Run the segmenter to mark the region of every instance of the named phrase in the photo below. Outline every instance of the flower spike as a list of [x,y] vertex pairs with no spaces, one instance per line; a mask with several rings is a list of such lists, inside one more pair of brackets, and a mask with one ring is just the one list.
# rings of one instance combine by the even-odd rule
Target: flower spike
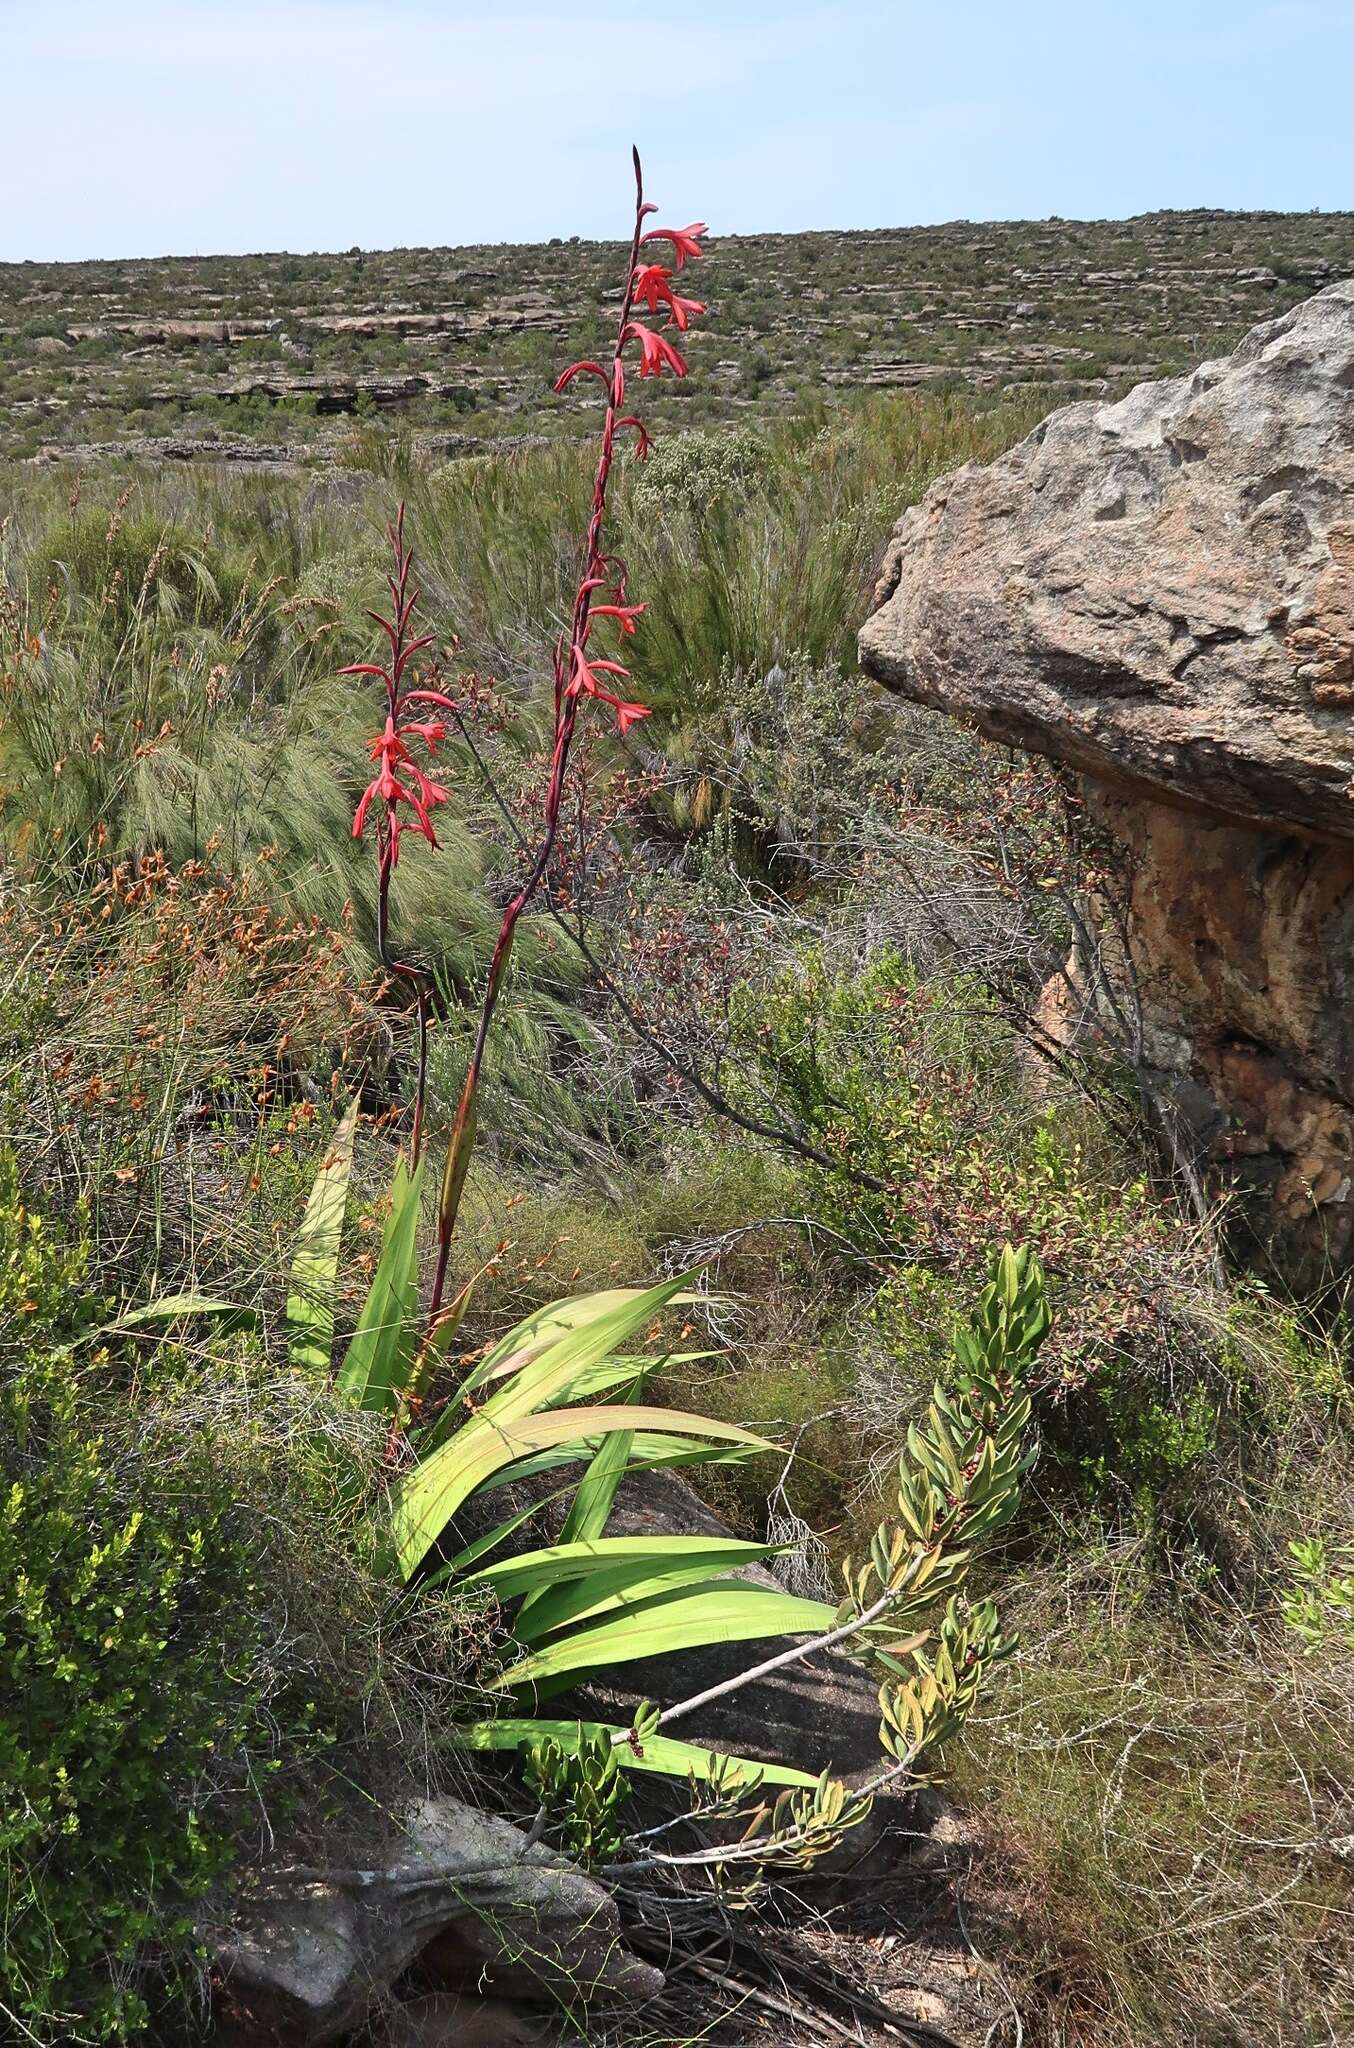
[[[673,274],[700,255],[704,224],[646,231],[644,223],[654,209],[645,198],[638,150],[633,153],[635,188],[633,223],[612,353],[606,365],[588,359],[569,366],[554,383],[556,393],[567,391],[576,375],[594,376],[607,388],[592,493],[571,617],[557,639],[554,652],[554,737],[541,832],[515,894],[505,908],[489,966],[477,1032],[464,1076],[444,1165],[438,1206],[437,1254],[429,1305],[429,1329],[435,1333],[443,1319],[452,1245],[475,1139],[477,1097],[485,1047],[508,970],[518,924],[549,877],[558,841],[572,749],[587,697],[609,706],[622,736],[649,714],[649,707],[623,699],[608,687],[610,680],[628,679],[628,671],[618,662],[588,656],[592,615],[614,618],[623,638],[633,635],[644,606],[628,604],[625,564],[607,553],[604,538],[618,427],[635,430],[637,456],[648,453],[649,437],[639,418],[623,414],[626,385],[625,352],[632,342],[638,346],[640,375],[686,374],[686,363],[667,337],[633,316],[640,304],[653,316],[665,306],[668,327],[682,331],[702,307],[694,300],[680,300],[670,284]],[[643,246],[663,241],[672,252],[671,265],[640,260]],[[608,601],[594,606],[594,592],[608,590]]]

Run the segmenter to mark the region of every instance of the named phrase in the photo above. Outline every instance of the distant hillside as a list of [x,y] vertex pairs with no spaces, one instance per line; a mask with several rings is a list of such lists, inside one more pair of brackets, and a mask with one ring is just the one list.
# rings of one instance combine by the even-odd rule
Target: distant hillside
[[[600,343],[620,252],[614,244],[552,241],[549,245],[0,266],[0,453],[29,457],[46,450],[296,460],[341,454],[355,423],[382,413],[451,454],[516,436],[570,432],[585,398],[553,399],[549,383],[562,362]],[[700,424],[782,411],[856,390],[954,383],[981,395],[1037,384],[1055,392],[1115,389],[1225,350],[1244,329],[1354,270],[1354,214],[1241,214],[1202,211],[1148,215],[1124,222],[1034,222],[715,239],[693,285],[715,314],[693,343],[691,383],[644,394],[654,417]]]

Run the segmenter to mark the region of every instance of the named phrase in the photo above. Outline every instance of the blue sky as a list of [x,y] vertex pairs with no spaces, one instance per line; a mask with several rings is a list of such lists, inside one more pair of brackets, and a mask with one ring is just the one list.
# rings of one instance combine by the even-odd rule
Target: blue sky
[[0,213],[0,260],[514,240],[618,233],[626,220],[629,140],[641,143],[652,191],[674,215],[706,217],[715,231],[884,226],[969,217],[1117,216],[1162,205],[1354,209],[1354,0],[1231,0],[1231,4],[1040,4],[798,4],[798,0],[651,0],[643,7],[406,0],[0,0],[9,192]]

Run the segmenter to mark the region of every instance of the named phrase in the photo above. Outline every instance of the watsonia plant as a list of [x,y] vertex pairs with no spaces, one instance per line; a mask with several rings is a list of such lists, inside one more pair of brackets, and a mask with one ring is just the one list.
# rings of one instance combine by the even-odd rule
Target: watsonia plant
[[[586,699],[607,706],[622,734],[647,712],[613,688],[629,671],[592,645],[600,621],[632,637],[646,606],[630,600],[625,566],[606,543],[607,497],[619,432],[633,431],[642,457],[649,439],[638,417],[622,412],[630,352],[641,376],[687,372],[672,337],[705,309],[673,291],[673,274],[699,255],[703,226],[650,231],[637,154],[635,216],[611,363],[574,363],[555,388],[589,376],[605,387],[595,482],[570,620],[554,647],[554,731],[539,833],[501,923],[446,1153],[438,1201],[436,1262],[427,1314],[420,1314],[417,1232],[423,1178],[428,992],[420,973],[390,955],[385,903],[407,828],[437,847],[432,814],[448,795],[417,758],[434,756],[459,705],[412,666],[429,639],[413,630],[417,598],[401,513],[391,528],[390,617],[374,614],[389,644],[385,659],[349,667],[384,686],[384,724],[369,748],[376,772],[357,806],[353,834],[376,833],[382,960],[415,993],[420,1056],[409,1155],[398,1162],[378,1265],[335,1379],[340,1394],[387,1425],[393,1468],[387,1538],[390,1569],[425,1587],[447,1582],[494,1598],[510,1620],[511,1646],[490,1686],[515,1707],[469,1732],[477,1747],[523,1749],[542,1804],[564,1806],[564,1829],[578,1853],[658,1864],[803,1865],[866,1813],[871,1794],[782,1764],[727,1758],[666,1732],[715,1700],[819,1649],[841,1649],[867,1661],[881,1679],[881,1738],[890,1758],[877,1782],[915,1771],[921,1751],[946,1736],[971,1703],[985,1670],[1005,1649],[991,1608],[965,1611],[959,1600],[973,1546],[1013,1511],[1025,1459],[1023,1374],[1046,1328],[1039,1271],[1030,1259],[1004,1253],[970,1334],[959,1340],[960,1383],[910,1435],[900,1477],[897,1523],[884,1526],[837,1606],[731,1576],[776,1555],[776,1546],[703,1536],[608,1536],[617,1489],[628,1471],[751,1457],[771,1447],[749,1429],[646,1403],[643,1389],[662,1359],[647,1348],[663,1312],[690,1301],[690,1273],[648,1289],[612,1289],[537,1311],[478,1359],[432,1421],[422,1419],[475,1284],[472,1274],[448,1300],[452,1241],[472,1150],[480,1072],[519,925],[546,880],[556,852],[568,766]],[[626,1727],[541,1717],[547,1698],[605,1670],[713,1644],[782,1640],[786,1649],[666,1708],[641,1707]],[[341,1121],[302,1222],[286,1315],[292,1362],[311,1373],[331,1369],[340,1235],[352,1158],[355,1111]],[[691,1778],[704,1818],[739,1817],[740,1842],[686,1858],[618,1834],[619,1772],[635,1769]],[[557,1541],[513,1555],[509,1548],[555,1472],[570,1503]],[[537,1482],[533,1506],[492,1519],[492,1496],[521,1481]],[[668,312],[664,331],[635,317],[638,303]],[[645,259],[654,241],[671,248],[673,267]],[[781,1788],[774,1801],[755,1803],[763,1783]]]
[[[593,493],[570,621],[554,645],[554,733],[539,835],[502,919],[441,1175],[432,1299],[420,1337],[416,1235],[422,1171],[428,1001],[417,982],[420,1052],[410,1160],[399,1164],[378,1270],[337,1378],[341,1391],[410,1441],[414,1461],[394,1480],[389,1538],[392,1564],[407,1580],[447,1580],[494,1597],[511,1619],[512,1645],[493,1688],[536,1712],[496,1716],[471,1734],[481,1746],[525,1748],[541,1799],[564,1801],[576,1850],[595,1858],[616,1841],[617,1769],[639,1768],[701,1780],[710,1813],[777,1783],[780,1798],[743,1816],[743,1846],[727,1862],[808,1861],[868,1809],[869,1795],[782,1765],[723,1758],[665,1732],[706,1703],[818,1648],[846,1648],[878,1669],[886,1777],[914,1771],[920,1751],[946,1735],[971,1704],[984,1671],[1005,1649],[991,1608],[965,1612],[958,1601],[975,1540],[997,1528],[1016,1505],[1029,1409],[1019,1382],[1046,1329],[1040,1272],[1029,1258],[1003,1254],[972,1331],[959,1341],[959,1391],[938,1393],[925,1427],[911,1431],[900,1477],[897,1523],[882,1529],[840,1608],[730,1576],[775,1555],[775,1547],[728,1538],[608,1536],[616,1490],[628,1470],[752,1456],[769,1446],[749,1430],[644,1403],[643,1389],[658,1360],[633,1348],[664,1310],[687,1299],[690,1274],[647,1290],[615,1289],[536,1312],[479,1360],[431,1426],[419,1423],[420,1409],[466,1309],[473,1277],[447,1302],[452,1240],[474,1140],[479,1075],[519,924],[543,885],[555,857],[568,764],[585,699],[608,706],[622,735],[647,712],[613,688],[629,671],[591,644],[599,621],[633,637],[646,605],[630,601],[625,564],[607,548],[607,501],[618,433],[633,430],[641,458],[650,438],[625,405],[627,351],[637,351],[639,376],[687,373],[669,330],[683,331],[705,308],[673,291],[673,274],[699,255],[703,225],[650,232],[637,153],[635,215],[611,363],[575,362],[556,384],[596,378],[605,400]],[[412,631],[415,602],[401,514],[392,530],[388,659],[355,667],[384,684],[386,720],[370,751],[378,767],[353,820],[359,837],[374,813],[383,900],[407,818],[434,849],[432,812],[447,794],[415,761],[416,745],[433,755],[460,708],[443,691],[405,679],[426,638]],[[629,1727],[541,1719],[543,1700],[609,1667],[716,1643],[778,1639],[790,1646],[721,1685],[658,1710],[642,1708]],[[584,1462],[558,1541],[513,1556],[507,1547],[532,1510],[481,1526],[493,1492]],[[345,1122],[306,1219],[305,1280],[331,1287],[352,1138]],[[294,1313],[293,1336],[313,1364],[333,1324]],[[634,312],[666,308],[668,331],[655,331]],[[671,248],[673,268],[644,258],[654,241]]]

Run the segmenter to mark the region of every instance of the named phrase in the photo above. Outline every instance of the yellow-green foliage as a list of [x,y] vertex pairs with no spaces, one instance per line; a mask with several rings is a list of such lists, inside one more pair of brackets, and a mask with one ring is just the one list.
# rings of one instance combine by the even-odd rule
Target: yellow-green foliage
[[[745,985],[734,1001],[736,1048],[789,1119],[842,1167],[807,1169],[811,1208],[859,1250],[892,1262],[893,1275],[878,1294],[872,1315],[884,1343],[906,1354],[917,1342],[919,1304],[945,1326],[959,1314],[956,1288],[995,1238],[1030,1245],[1051,1273],[1056,1332],[1045,1354],[1044,1375],[1074,1386],[1102,1357],[1133,1342],[1161,1313],[1160,1293],[1198,1279],[1197,1268],[1179,1247],[1179,1213],[1154,1193],[1139,1163],[1116,1159],[1097,1120],[1065,1102],[1055,1107],[1032,1086],[992,1001],[976,977],[924,982],[897,956],[884,952],[849,977],[834,970],[821,949],[811,949],[768,986]],[[857,1174],[871,1175],[882,1187],[863,1186]]]
[[80,1402],[77,1336],[83,1311],[83,1255],[56,1247],[18,1199],[11,1161],[0,1155],[0,1926],[0,2003],[27,2039],[48,2042],[136,2035],[146,2015],[142,1982],[149,1949],[181,1949],[190,1932],[191,1903],[221,1866],[227,1847],[204,1805],[215,1764],[230,1756],[255,1706],[247,1678],[258,1629],[249,1554],[225,1529],[221,1500],[155,1490],[112,1458]]

